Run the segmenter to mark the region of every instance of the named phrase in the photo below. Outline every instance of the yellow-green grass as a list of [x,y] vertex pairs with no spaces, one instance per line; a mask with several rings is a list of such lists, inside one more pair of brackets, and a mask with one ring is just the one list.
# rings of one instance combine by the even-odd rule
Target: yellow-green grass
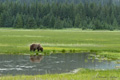
[[0,29],[0,53],[6,53],[10,54],[17,53],[15,54],[22,53],[20,54],[29,53],[29,45],[33,43],[42,43],[40,44],[44,47],[44,51],[50,51],[54,50],[58,51],[62,51],[63,49],[67,51],[74,50],[81,51],[95,51],[99,52],[103,51],[116,52],[120,52],[120,31],[90,31],[74,30],[75,29],[67,30],[39,30],[41,29],[32,30],[26,29],[28,30],[20,29]]
[[10,76],[11,75],[7,76],[0,76],[0,80],[120,80],[120,70],[104,70],[106,71],[102,70],[91,70],[81,69],[80,71],[74,74],[75,73],[71,74],[63,74],[65,73],[61,74],[53,74],[39,75],[24,75]]
[[15,54],[29,54],[29,45],[33,43],[42,43],[40,44],[44,47],[44,51],[62,51],[64,50],[69,52],[70,51],[74,51],[76,50],[78,52],[90,52],[94,51],[99,52],[103,51],[108,52],[120,52],[120,31],[83,31],[78,29],[64,30],[52,30],[36,29],[37,30],[29,29],[31,30],[27,29],[26,30],[22,29],[7,29],[1,28],[0,31],[0,53]]

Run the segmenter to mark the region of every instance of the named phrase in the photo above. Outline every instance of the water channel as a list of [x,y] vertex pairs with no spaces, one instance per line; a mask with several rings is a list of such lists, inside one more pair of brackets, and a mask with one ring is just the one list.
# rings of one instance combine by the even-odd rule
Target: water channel
[[79,68],[96,69],[100,69],[104,70],[109,69],[116,69],[116,66],[120,66],[120,64],[117,64],[116,61],[101,60],[94,58],[93,60],[92,55],[91,57],[89,53],[60,53],[56,54],[53,54],[44,56],[40,55],[36,56],[38,55],[29,56],[31,55],[0,55],[0,74],[5,75],[22,75],[20,74],[28,75],[32,75],[47,74],[64,73],[68,73],[73,71]]

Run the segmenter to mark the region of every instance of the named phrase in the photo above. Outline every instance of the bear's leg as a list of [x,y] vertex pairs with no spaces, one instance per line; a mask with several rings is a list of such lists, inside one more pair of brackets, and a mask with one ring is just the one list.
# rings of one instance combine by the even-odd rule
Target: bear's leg
[[38,51],[39,53],[39,49],[37,49]]
[[38,53],[39,51],[39,47],[37,47]]
[[33,49],[34,52],[36,49]]

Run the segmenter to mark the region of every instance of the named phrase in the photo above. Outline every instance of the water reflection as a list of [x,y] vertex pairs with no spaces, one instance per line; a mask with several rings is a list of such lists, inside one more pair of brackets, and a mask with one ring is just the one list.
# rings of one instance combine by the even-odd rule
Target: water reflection
[[[44,56],[40,55],[30,55],[32,56],[28,55],[0,55],[0,74],[8,75],[7,74],[13,75],[17,75],[22,74],[29,75],[46,74],[63,73],[67,73],[75,70],[79,68],[96,69],[105,69],[103,70],[110,69],[119,69],[120,64],[120,60],[114,61],[101,60],[91,57],[89,53],[71,53],[73,54],[67,53],[63,53],[65,54],[59,53],[61,54],[53,54]],[[39,63],[41,64],[38,64]]]
[[36,63],[40,63],[43,58],[44,58],[43,55],[30,55],[30,61]]

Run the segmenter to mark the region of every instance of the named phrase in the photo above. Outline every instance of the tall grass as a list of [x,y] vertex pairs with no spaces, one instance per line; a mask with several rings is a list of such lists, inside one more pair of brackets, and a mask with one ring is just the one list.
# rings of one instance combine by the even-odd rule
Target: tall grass
[[65,74],[53,74],[39,75],[32,75],[34,76],[30,75],[32,76],[28,75],[24,75],[12,76],[2,76],[1,75],[0,80],[120,80],[120,70],[104,70],[106,71],[102,70],[96,70],[98,71],[93,70],[79,69],[81,70],[77,73]]
[[0,29],[0,53],[17,54],[22,54],[26,53],[29,54],[29,45],[33,43],[39,43],[44,47],[44,51],[50,51],[55,50],[56,52],[59,51],[68,52],[72,50],[84,52],[85,51],[91,52],[92,51],[100,52],[102,51],[119,52],[120,52],[120,40],[119,35],[120,37],[120,31],[84,31],[77,29],[79,30],[74,29],[68,30],[42,30],[38,29],[34,30],[25,29],[27,30],[19,29]]

